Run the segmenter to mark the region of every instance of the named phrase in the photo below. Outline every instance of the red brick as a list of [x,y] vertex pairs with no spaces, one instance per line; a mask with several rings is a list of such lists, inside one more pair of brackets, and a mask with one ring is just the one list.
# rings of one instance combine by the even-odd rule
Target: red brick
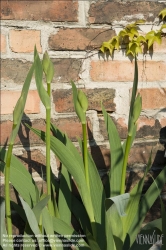
[[160,138],[160,131],[163,126],[162,125],[159,120],[151,117],[141,116],[140,116],[137,122],[137,131],[136,138],[140,138],[153,139],[155,138],[158,139]]
[[[15,145],[20,145],[29,146],[35,144],[41,144],[43,143],[41,139],[31,131],[29,131],[29,130],[25,125],[21,124],[20,129],[19,127],[18,135],[15,140]],[[1,130],[0,128],[1,134],[1,145],[4,145],[7,141],[11,133],[13,123],[10,121],[2,121],[1,124]],[[40,119],[41,120],[35,120],[31,122],[30,120],[26,120],[25,123],[27,123],[31,126],[45,131],[45,121]]]
[[112,29],[106,30],[101,29],[83,28],[76,28],[74,29],[64,28],[59,30],[57,34],[51,35],[49,39],[49,47],[54,50],[73,50],[75,51],[80,50],[95,49],[99,49],[103,41],[111,39],[111,37],[115,35],[115,31],[111,30]]
[[[112,61],[93,61],[91,62],[91,66],[90,75],[92,80],[97,82],[102,81],[110,81],[115,82],[117,81],[122,82],[129,81],[133,81],[134,75],[134,62],[124,61],[119,61],[116,60]],[[146,67],[144,68],[143,62],[139,61],[138,60],[139,76],[139,81],[165,81],[166,79],[166,73],[165,75],[166,69],[166,63],[162,61],[146,61]]]
[[104,146],[100,146],[96,145],[97,146],[91,146],[90,149],[91,154],[93,159],[95,163],[97,168],[100,169],[107,169],[107,171],[110,167],[110,150]]
[[135,164],[147,164],[151,151],[152,149],[152,165],[155,167],[160,168],[160,167],[165,165],[166,163],[166,159],[164,156],[165,152],[164,145],[154,142],[147,142],[145,141],[141,143],[135,143],[131,149],[130,152],[128,162],[129,166],[133,166]]
[[1,3],[1,19],[6,20],[28,20],[37,21],[41,20],[46,21],[52,21],[61,22],[65,21],[76,22],[78,21],[78,3],[79,2],[70,0],[58,1],[51,0],[45,1],[26,1],[18,0],[20,1],[9,0],[7,1],[3,0]]
[[1,41],[0,52],[2,53],[6,53],[6,36],[2,34],[1,35],[1,39],[0,37]]
[[41,174],[45,175],[46,173],[46,157],[42,154],[40,150],[36,149],[35,150],[29,151],[24,151],[22,155],[17,156],[19,159],[30,173],[35,172],[36,172],[41,175]]
[[40,31],[36,30],[10,30],[9,35],[9,39],[10,47],[13,52],[19,53],[29,53],[34,51],[34,46],[36,45],[38,52],[41,53],[42,51],[40,39]]
[[[1,114],[12,114],[13,111],[17,101],[19,98],[21,94],[21,92],[19,91],[1,91]],[[32,114],[33,113],[39,113],[40,111],[40,99],[38,94],[36,90],[30,90],[28,94],[28,95],[24,111],[26,113]]]
[[16,59],[1,59],[1,82],[2,82],[6,85],[7,85],[9,81],[9,85],[12,81],[13,82],[17,84],[23,85],[24,82],[30,68],[32,64],[32,62],[29,62]]
[[[160,143],[162,143],[163,139],[166,139],[166,135],[165,137],[166,131],[166,119],[162,118],[164,119],[159,120],[151,117],[141,116],[140,116],[137,122],[137,128],[136,139],[140,138],[141,139],[157,139],[161,141]],[[125,121],[123,118],[118,118],[116,121],[114,117],[112,117],[113,121],[114,122],[117,129],[120,137],[121,139],[125,139],[127,136],[127,131],[128,131],[126,122]],[[103,117],[99,117],[99,121],[100,131],[102,135],[103,135],[105,140],[108,140],[108,134],[106,130],[106,126]]]
[[141,94],[142,98],[142,108],[143,110],[147,109],[161,109],[166,107],[166,88],[160,88],[162,89],[156,88],[149,88],[145,89],[140,89],[137,91]]
[[[77,138],[82,138],[82,126],[78,118],[73,118],[69,117],[71,118],[60,118],[56,120],[53,120],[53,124],[57,126],[62,132],[67,134],[69,138],[73,141],[78,141]],[[93,139],[92,130],[92,125],[89,119],[87,117],[87,135],[89,140],[91,140]]]
[[[119,135],[121,139],[125,139],[127,136],[127,126],[124,120],[122,119],[124,118],[120,118],[116,120],[114,117],[111,117],[118,131]],[[106,141],[107,139],[108,141],[108,134],[106,128],[105,122],[103,117],[99,117],[99,122],[100,132]]]
[[[101,24],[109,24],[113,22],[114,21],[119,21],[125,18],[125,16],[130,16],[130,19],[128,19],[130,22],[135,21],[139,19],[138,16],[139,14],[143,15],[144,19],[149,22],[149,20],[153,22],[158,15],[161,10],[165,8],[166,8],[166,3],[162,2],[163,3],[148,1],[131,1],[133,2],[128,1],[123,2],[113,1],[109,2],[103,1],[97,1],[96,3],[92,3],[90,6],[89,13],[89,21],[90,23]],[[148,14],[150,13],[151,15]]]
[[[77,141],[77,137],[82,137],[82,128],[81,124],[78,119],[79,118],[58,118],[60,119],[52,120],[52,121],[54,125],[58,126],[59,129],[63,132],[67,134],[69,138],[73,141]],[[24,126],[26,125],[21,124],[18,134],[18,135],[15,140],[15,145],[21,145],[19,144],[29,147],[27,146],[34,145],[40,145],[45,143],[36,135],[26,127]],[[1,137],[1,145],[4,145],[7,141],[11,133],[12,127],[12,122],[10,121],[2,121],[0,125]],[[46,129],[45,121],[41,119],[37,119],[33,121],[27,120],[23,121],[31,126],[40,130],[45,131]],[[89,119],[87,119],[88,125],[88,139],[90,140],[93,138],[92,133],[92,126]]]
[[[104,105],[107,111],[115,111],[115,102],[114,104],[115,91],[114,89],[110,89],[102,88],[100,89],[83,89],[84,92],[87,96],[89,103],[88,110],[94,110],[101,111],[101,101],[103,101],[103,105]],[[72,90],[70,89],[68,90],[57,90],[53,91],[53,100],[55,104],[55,108],[56,112],[62,112],[60,113],[69,112],[74,112],[74,106],[72,96]]]
[[81,67],[82,63],[81,59],[69,58],[62,58],[58,59],[51,59],[54,65],[55,71],[53,82],[59,83],[69,83],[70,85],[71,78],[73,81],[77,81],[79,78],[79,74],[81,70]]
[[[128,160],[128,166],[131,167],[136,166],[140,166],[148,163],[148,160],[150,155],[151,149],[152,151],[152,165],[160,170],[161,167],[165,166],[166,162],[166,158],[164,158],[164,155],[165,151],[164,146],[159,143],[153,142],[147,142],[139,143],[135,142],[130,151],[129,157]],[[93,158],[96,163],[96,166],[100,169],[109,168],[110,166],[110,150],[104,146],[92,146],[91,149],[91,153]]]

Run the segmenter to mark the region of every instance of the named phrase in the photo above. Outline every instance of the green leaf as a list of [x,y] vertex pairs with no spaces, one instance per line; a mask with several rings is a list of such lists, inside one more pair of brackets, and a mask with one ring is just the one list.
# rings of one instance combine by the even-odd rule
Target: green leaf
[[115,125],[108,114],[104,108],[103,104],[102,106],[102,110],[104,117],[105,122],[109,138],[110,147],[111,159],[111,169],[109,174],[110,182],[110,187],[111,197],[115,196],[119,194],[120,194],[121,180],[122,170],[123,156],[123,152],[119,135]]
[[134,27],[130,29],[130,31],[133,35],[138,36],[139,34],[137,30],[138,29]]
[[138,20],[135,22],[136,25],[145,23],[146,21],[142,19]]
[[73,94],[73,101],[75,110],[78,117],[81,122],[81,123],[85,124],[86,122],[86,115],[81,106],[79,101],[78,100],[78,92],[76,86],[73,81],[71,81]]
[[92,232],[90,221],[84,206],[81,201],[79,201],[73,194],[72,197],[72,208],[71,206],[72,212],[75,216],[80,224],[82,229],[83,229],[83,232],[86,232],[86,229],[88,229],[88,231]]
[[[100,177],[96,166],[90,153],[88,151],[88,164],[89,168],[90,186],[90,190],[91,198],[94,210],[94,214],[96,223],[96,225],[94,225],[96,228],[96,236],[95,240],[96,240],[98,244],[101,249],[106,249],[106,234],[105,221],[106,217],[105,206],[104,207],[105,201],[105,194],[102,182]],[[83,152],[82,143],[83,142],[79,140],[79,144],[81,149],[82,154]]]
[[84,167],[83,160],[80,154],[77,149],[72,142],[68,137],[66,134],[65,134],[55,126],[56,125],[51,124],[51,129],[53,133],[54,136],[58,139],[64,144],[65,141],[65,145],[67,142],[67,147],[68,147],[70,151],[72,151],[73,154],[77,160],[79,162],[82,169],[84,172]]
[[16,104],[13,113],[13,127],[9,142],[9,143],[13,144],[16,136],[18,132],[20,125],[24,110],[28,93],[28,92],[30,85],[34,70],[34,64],[33,64],[30,69],[28,73],[22,89],[21,95]]
[[[52,219],[54,231],[63,236],[70,241],[71,240],[73,239],[77,240],[75,239],[79,240],[77,242],[82,244],[85,246],[81,246],[80,249],[86,250],[90,250],[90,248],[83,238],[70,226],[60,219],[55,217],[51,217]],[[49,216],[48,211],[45,207],[42,213],[44,214],[44,217],[47,212],[47,216],[45,217]]]
[[23,239],[23,243],[24,245],[23,250],[35,250],[36,249],[36,245],[35,247],[36,243],[34,239],[33,239],[31,235],[30,235],[25,232],[24,231]]
[[118,35],[119,37],[123,36],[121,37],[128,35],[127,31],[125,30],[121,30]]
[[49,96],[43,85],[43,81],[42,83],[43,77],[43,70],[41,61],[37,52],[36,50],[35,65],[35,77],[37,89],[41,100],[46,109],[50,109],[51,107],[50,97]]
[[128,203],[127,206],[126,212],[127,216],[123,218],[123,226],[124,236],[126,236],[127,235],[130,228],[132,224],[135,217],[136,212],[138,209],[139,203],[141,198],[142,192],[143,187],[145,178],[151,166],[151,156],[152,152],[151,152],[146,169],[143,177],[135,186],[131,191],[130,194],[130,198]]
[[[92,223],[94,220],[94,213],[92,204],[88,188],[86,183],[85,176],[85,175],[80,165],[81,163],[76,160],[72,152],[64,145],[57,139],[52,136],[51,137],[51,149],[57,156],[67,169],[74,178],[76,183],[82,199],[85,206],[88,214],[91,221]],[[37,129],[32,128],[27,125],[32,131],[36,134],[44,141],[45,141],[45,132],[41,131]]]
[[135,56],[135,60],[134,75],[134,79],[133,84],[132,95],[130,105],[129,117],[128,128],[130,128],[130,125],[133,114],[134,105],[137,91],[138,83],[138,69],[137,60]]
[[90,248],[96,250],[101,250],[101,249],[95,240],[91,233],[87,230],[86,233],[87,238]]
[[[41,237],[40,238],[41,233],[39,229],[37,221],[35,215],[29,205],[19,196],[21,202],[25,212],[29,225],[36,238],[38,239],[38,243],[40,243]],[[43,250],[44,250],[43,244],[40,244],[40,249]]]
[[40,220],[40,216],[42,212],[42,211],[47,204],[49,199],[51,198],[49,197],[51,196],[47,195],[39,201],[33,208],[34,209],[32,209],[34,214],[35,214],[38,224]]
[[127,207],[129,201],[130,195],[129,193],[125,193],[125,194],[120,195],[110,198],[106,199],[105,202],[106,210],[108,210],[114,203],[116,206],[116,208],[118,212],[121,217],[126,216],[126,212],[125,211]]
[[9,250],[13,250],[13,247],[11,246],[11,242],[9,242],[8,237],[7,230],[6,232],[5,216],[5,199],[2,197],[0,197],[0,219],[1,217],[0,222],[0,244],[2,248],[2,249]]
[[[34,182],[32,177],[23,164],[13,155],[12,154],[11,160],[10,179],[10,181],[14,187],[17,191],[29,205],[30,206],[35,205],[37,201],[37,197],[38,195],[36,192],[37,190]],[[7,152],[4,148],[0,148],[0,159],[4,162],[6,162],[6,158]],[[0,165],[0,172],[1,170],[4,174],[4,166]]]
[[166,24],[163,24],[160,29],[160,30],[165,29],[166,29]]
[[61,170],[60,186],[59,191],[58,205],[60,217],[63,220],[68,224],[70,225],[71,221],[71,186],[71,179],[70,175],[65,167],[65,166],[62,165]]
[[142,42],[146,43],[146,41],[145,37],[141,36],[138,36],[136,41],[139,43]]
[[164,19],[166,15],[166,8],[164,8],[164,9],[160,11],[159,16],[161,16],[162,19]]
[[[143,221],[147,213],[157,198],[163,187],[166,182],[166,167],[164,167],[164,168],[156,178],[155,181],[151,185],[143,196],[140,203],[137,211],[135,215],[134,220],[131,227],[130,228],[129,233],[130,241],[130,247],[133,243],[135,238],[139,231]],[[156,185],[158,186],[158,190],[156,189]]]
[[[57,249],[56,244],[56,243],[58,239],[57,235],[55,233],[54,235],[54,230],[52,217],[49,213],[47,208],[45,207],[42,211],[42,218],[43,226],[45,230],[48,240],[52,250],[56,250]],[[58,247],[59,250],[60,250],[64,249],[62,247]],[[55,244],[54,242],[55,240]]]
[[114,239],[116,247],[116,249],[121,250],[123,246],[123,227],[122,220],[123,216],[126,216],[125,211],[127,205],[129,200],[130,194],[126,193],[126,194],[119,195],[112,198],[106,199],[106,202],[107,218],[111,226]]

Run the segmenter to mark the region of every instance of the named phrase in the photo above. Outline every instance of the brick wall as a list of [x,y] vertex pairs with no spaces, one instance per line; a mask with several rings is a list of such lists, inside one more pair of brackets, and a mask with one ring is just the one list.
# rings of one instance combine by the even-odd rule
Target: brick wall
[[[146,32],[152,28],[156,28],[158,23],[157,15],[166,5],[166,1],[149,0],[127,1],[74,1],[70,0],[42,1],[26,1],[2,0],[1,5],[1,85],[2,89],[1,96],[1,145],[6,144],[11,131],[12,121],[12,112],[21,90],[27,72],[33,60],[33,51],[35,43],[41,56],[47,50],[55,66],[55,75],[52,86],[52,121],[69,136],[76,145],[77,136],[81,136],[81,126],[74,112],[72,100],[70,80],[74,80],[80,88],[84,89],[89,99],[89,109],[87,113],[88,124],[89,146],[97,165],[101,169],[109,166],[109,152],[108,139],[101,111],[100,101],[102,100],[106,109],[112,116],[119,131],[122,141],[126,136],[127,117],[129,106],[133,75],[133,63],[124,55],[123,51],[115,51],[114,59],[104,58],[102,54],[98,54],[98,49],[103,41],[107,41],[121,29],[125,24],[142,18],[146,20],[145,24],[141,25],[141,29]],[[143,98],[143,110],[139,119],[137,136],[129,158],[129,166],[137,172],[147,163],[150,152],[153,146],[153,169],[157,171],[166,163],[164,144],[160,138],[166,137],[166,116],[165,112],[166,104],[166,38],[164,38],[161,46],[154,44],[154,55],[139,56],[139,90]],[[22,124],[15,142],[15,152],[34,175],[37,181],[40,169],[45,163],[45,148],[42,142]],[[28,97],[23,120],[40,129],[45,129],[45,112],[37,93],[34,79],[33,79]],[[52,154],[52,169],[57,174],[58,162]]]

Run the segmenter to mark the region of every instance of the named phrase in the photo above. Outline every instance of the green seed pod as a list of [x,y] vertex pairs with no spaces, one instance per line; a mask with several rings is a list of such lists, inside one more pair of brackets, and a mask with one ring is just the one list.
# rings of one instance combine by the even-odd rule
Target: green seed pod
[[42,66],[43,66],[44,73],[47,75],[48,67],[49,67],[50,59],[48,55],[47,51],[46,51],[43,56]]
[[87,98],[85,94],[82,90],[78,90],[77,94],[77,98],[80,104],[80,106],[81,106],[84,113],[87,111],[88,107],[88,102]]
[[54,76],[54,66],[52,62],[50,61],[49,60],[49,64],[47,69],[46,80],[49,85],[51,83]]

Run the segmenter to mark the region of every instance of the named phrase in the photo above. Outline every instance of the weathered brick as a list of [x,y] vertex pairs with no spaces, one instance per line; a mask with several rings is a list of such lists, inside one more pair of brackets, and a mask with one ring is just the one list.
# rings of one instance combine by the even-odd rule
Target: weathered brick
[[0,50],[1,53],[6,53],[6,36],[3,34],[1,34],[1,38],[0,39],[1,39]]
[[13,52],[20,53],[29,53],[34,51],[34,46],[36,45],[38,52],[41,53],[42,51],[40,37],[40,31],[38,30],[10,30],[9,35],[9,41],[10,47]]
[[[9,82],[13,82],[17,84],[21,84],[22,85],[25,80],[25,78],[32,64],[32,63],[27,61],[15,59],[1,59],[1,82],[3,82],[6,84]],[[55,71],[54,77],[52,82],[55,83],[68,83],[72,80],[75,81],[79,79],[79,71],[80,73],[82,63],[81,60],[77,59],[65,58],[67,59],[51,59],[54,65]]]
[[[137,122],[137,128],[136,139],[140,138],[140,139],[144,138],[149,139],[160,139],[160,143],[164,144],[164,140],[166,139],[166,134],[165,136],[166,130],[165,124],[166,125],[165,119],[161,120],[156,119],[151,117],[141,116],[140,116]],[[117,129],[121,139],[125,139],[127,136],[127,125],[123,118],[120,118],[116,120],[113,116],[112,119]],[[104,119],[103,117],[99,117],[99,121],[100,131],[105,140],[108,140],[108,135],[107,133],[105,124]]]
[[136,138],[143,138],[152,139],[156,138],[157,139],[161,138],[161,141],[164,135],[164,132],[161,131],[165,131],[166,133],[166,128],[164,128],[166,124],[162,124],[160,120],[152,118],[153,117],[140,116],[137,123],[137,131]]
[[[13,111],[17,101],[19,98],[21,94],[21,92],[19,91],[1,91],[1,114],[12,114]],[[36,90],[30,90],[28,94],[26,103],[24,111],[26,113],[39,113],[40,111],[40,99],[38,94]]]
[[[133,81],[134,75],[134,62],[124,61],[119,61],[116,60],[112,61],[93,61],[91,62],[91,66],[90,75],[92,80],[97,82],[102,81],[110,81],[115,82],[117,81],[122,82],[129,81]],[[166,63],[163,61],[146,61],[146,68],[143,63],[144,62],[138,61],[138,65],[139,81],[165,81],[166,79]]]
[[160,168],[159,167],[166,165],[166,159],[164,156],[165,152],[164,145],[154,142],[147,142],[145,141],[141,143],[135,143],[131,149],[129,156],[128,162],[129,166],[133,166],[135,164],[147,164],[151,151],[152,149],[152,166]]
[[[117,120],[116,121],[114,117],[111,117],[118,131],[119,135],[121,139],[125,139],[127,136],[127,126],[122,118],[120,118]],[[107,139],[108,141],[108,134],[106,128],[105,122],[103,117],[99,117],[99,122],[100,132],[106,141]]]
[[95,163],[97,168],[100,170],[102,169],[103,170],[108,170],[110,166],[110,150],[104,146],[100,146],[96,145],[97,146],[91,146],[90,148],[90,152]]
[[66,58],[62,59],[51,59],[54,65],[55,71],[53,82],[57,83],[61,82],[64,83],[70,83],[71,80],[75,81],[79,79],[79,75],[81,68],[82,63],[80,59]]
[[28,20],[37,21],[41,20],[46,21],[55,21],[60,22],[64,21],[77,22],[78,18],[77,16],[78,14],[78,3],[79,2],[70,0],[58,1],[51,0],[47,1],[25,1],[3,0],[1,4],[1,19],[6,20]]
[[[101,101],[103,101],[103,104],[107,111],[115,111],[115,102],[114,104],[115,91],[114,89],[110,89],[103,88],[99,89],[83,89],[84,92],[87,96],[89,103],[88,110],[94,110],[101,111]],[[57,90],[53,91],[53,100],[55,104],[55,108],[56,112],[62,112],[60,113],[69,112],[74,112],[74,106],[72,96],[72,90],[70,89],[68,90]]]
[[[19,129],[18,134],[15,140],[15,145],[24,145],[25,147],[28,146],[35,144],[42,144],[42,140],[36,135],[31,131],[22,123]],[[1,131],[3,131],[3,133],[1,133],[1,145],[7,144],[6,143],[11,133],[12,127],[12,122],[8,120],[9,121],[2,121],[0,127],[1,125]],[[24,122],[35,128],[37,128],[41,130],[45,130],[45,121],[41,119],[37,120],[31,121],[29,120],[27,120]]]
[[[73,118],[75,117],[70,118],[72,117],[68,118],[60,118],[56,120],[53,120],[53,124],[57,126],[61,131],[67,134],[69,138],[73,141],[78,141],[77,138],[82,138],[82,126],[78,118],[77,117]],[[87,136],[89,140],[91,140],[93,139],[92,130],[92,125],[89,119],[87,119]]]
[[45,175],[46,173],[46,157],[42,154],[40,150],[36,149],[35,150],[29,151],[24,151],[22,155],[17,156],[26,168],[30,173],[35,172],[37,172],[40,176],[41,174]]
[[28,70],[29,70],[32,64],[33,63],[23,61],[16,59],[1,59],[1,81],[7,84],[7,82],[11,82],[11,81],[15,83],[23,85],[22,84],[24,83],[27,73],[28,75]]
[[[38,144],[36,145],[44,144],[44,142],[24,125],[23,124],[24,122],[37,129],[45,131],[46,129],[45,121],[41,119],[37,119],[33,121],[24,120],[19,129],[18,135],[15,140],[15,145],[21,145],[19,144],[26,146],[33,145]],[[52,123],[57,126],[63,132],[67,134],[69,138],[73,141],[77,141],[77,137],[82,137],[82,129],[81,124],[78,119],[79,118],[75,118],[71,117],[73,118],[61,118],[54,120],[52,120]],[[10,121],[2,121],[0,125],[1,137],[1,145],[7,144],[6,143],[11,133],[12,127],[12,122]],[[88,139],[90,140],[93,138],[92,133],[92,126],[89,119],[87,119],[88,123]]]
[[147,88],[145,89],[139,89],[138,91],[142,97],[142,109],[161,109],[166,107],[166,89],[164,88]]
[[90,5],[89,14],[89,21],[90,23],[99,24],[110,24],[114,21],[126,20],[133,21],[140,19],[138,16],[141,15],[141,19],[145,19],[147,22],[151,21],[153,22],[158,15],[161,10],[165,8],[166,8],[166,3],[162,2],[162,3],[157,2],[157,1],[153,2],[147,1],[139,1],[119,2],[115,1],[107,2],[103,1],[99,1]]
[[115,36],[115,31],[110,29],[108,30],[99,29],[85,28],[76,28],[74,29],[64,28],[58,30],[57,34],[51,35],[49,39],[49,47],[54,50],[73,50],[75,51],[80,50],[84,50],[99,49],[99,48],[104,40],[109,40],[114,34]]

